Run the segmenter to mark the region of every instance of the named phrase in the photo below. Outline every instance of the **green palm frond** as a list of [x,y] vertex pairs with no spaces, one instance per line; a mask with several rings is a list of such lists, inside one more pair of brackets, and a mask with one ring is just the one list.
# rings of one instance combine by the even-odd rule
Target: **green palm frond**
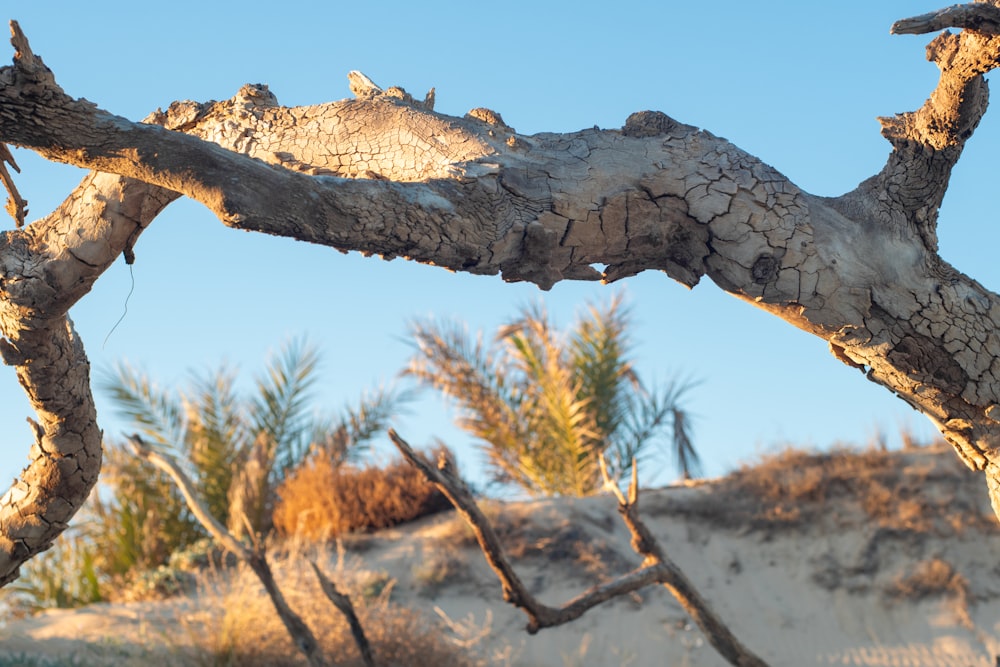
[[404,405],[413,399],[413,392],[381,387],[370,393],[363,393],[355,403],[344,407],[340,415],[335,419],[318,420],[313,424],[310,448],[311,452],[322,452],[333,462],[356,461],[369,450],[371,441],[380,433],[385,432],[389,428],[390,419],[402,413]]
[[701,464],[700,457],[693,445],[691,435],[690,421],[685,411],[674,408],[672,415],[673,419],[672,450],[675,455],[678,467],[681,471],[684,480],[690,480],[693,476],[701,475]]
[[655,392],[650,394],[643,391],[628,397],[625,417],[615,432],[609,436],[609,445],[605,453],[609,471],[613,479],[628,479],[633,463],[641,463],[654,455],[651,446],[670,424],[671,416],[676,406],[670,400],[669,392]]
[[595,421],[592,399],[582,391],[583,384],[569,361],[565,344],[552,329],[544,310],[537,308],[523,312],[521,319],[505,329],[508,358],[520,376],[520,389],[523,396],[520,406],[521,419],[530,426],[531,437],[526,444],[521,459],[521,466],[543,494],[585,495],[591,492],[597,479],[596,453],[599,449],[600,434]]
[[184,399],[188,428],[186,435],[186,454],[196,473],[199,490],[212,515],[222,523],[227,523],[229,505],[228,496],[238,462],[248,446],[246,417],[241,409],[241,403],[234,390],[235,372],[222,367],[212,373],[194,377],[189,390]]
[[569,352],[574,370],[581,383],[581,394],[591,398],[597,427],[602,433],[609,434],[616,432],[630,410],[628,398],[632,392],[640,389],[637,375],[626,355],[630,344],[626,335],[630,323],[628,310],[623,306],[623,300],[620,294],[614,297],[606,307],[588,306],[588,317],[579,318],[569,340]]
[[267,440],[267,456],[279,480],[289,468],[307,452],[308,440],[312,430],[306,410],[319,361],[318,350],[302,340],[294,340],[284,346],[279,355],[269,359],[265,374],[257,379],[257,393],[251,402],[250,417],[251,427],[255,440],[263,435]]
[[[640,463],[648,459],[658,458],[662,453],[669,453],[676,463],[685,480],[700,473],[700,461],[692,440],[692,427],[690,415],[682,407],[683,397],[695,384],[688,381],[678,381],[658,388],[652,392],[641,391],[631,396],[627,419],[622,423],[622,427],[615,433],[607,453],[609,471],[618,479],[627,479],[633,461]],[[666,440],[666,447],[653,446]]]
[[100,384],[101,388],[110,394],[116,406],[118,415],[131,422],[144,438],[153,445],[169,448],[179,447],[184,439],[186,423],[181,402],[177,395],[159,388],[143,373],[124,363],[120,363],[104,376]]
[[605,454],[615,475],[625,475],[635,460],[642,460],[651,455],[650,445],[672,425],[674,447],[685,475],[694,470],[698,459],[690,439],[690,421],[678,402],[684,387],[670,387],[650,393],[645,390],[629,358],[629,312],[619,295],[603,307],[591,306],[567,335],[554,330],[541,304],[522,309],[517,318],[499,329],[492,348],[485,350],[480,336],[473,344],[467,334],[456,327],[447,330],[429,323],[410,327],[418,350],[405,373],[442,392],[461,407],[457,424],[483,443],[496,481],[513,483],[531,494],[558,495],[587,495],[600,489],[599,456]]
[[[238,393],[235,370],[224,367],[193,377],[183,391],[166,391],[125,363],[107,373],[101,387],[109,393],[118,412],[145,441],[168,450],[190,474],[213,516],[243,535],[247,519],[254,534],[268,535],[279,483],[291,467],[301,462],[313,445],[337,440],[349,457],[362,452],[367,442],[387,426],[389,419],[410,396],[395,390],[379,390],[364,396],[333,419],[316,419],[309,404],[319,358],[317,351],[303,340],[290,342],[267,363],[266,370],[258,379],[255,393],[250,399]],[[160,472],[113,443],[106,443],[100,493],[95,493],[86,505],[96,546],[92,569],[119,585],[137,573],[166,564],[173,553],[186,548],[205,535],[173,483]],[[81,576],[91,582],[89,561],[81,566]]]
[[427,322],[411,324],[411,332],[417,352],[403,373],[437,390],[456,403],[459,409],[457,424],[486,445],[482,450],[488,455],[488,463],[498,478],[507,481],[516,481],[521,476],[519,449],[527,433],[517,411],[523,397],[512,392],[512,386],[502,367],[496,363],[493,355],[485,350],[481,337],[472,342],[466,331],[455,325]]

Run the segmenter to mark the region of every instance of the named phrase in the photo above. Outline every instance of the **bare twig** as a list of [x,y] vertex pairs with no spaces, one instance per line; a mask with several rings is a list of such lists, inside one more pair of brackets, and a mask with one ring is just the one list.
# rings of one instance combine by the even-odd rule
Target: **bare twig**
[[11,34],[11,45],[15,48],[14,62],[20,72],[37,80],[44,79],[49,82],[55,82],[50,69],[44,65],[41,58],[34,54],[25,35],[17,21],[12,20],[9,25]]
[[349,597],[339,592],[333,581],[328,578],[311,558],[309,562],[317,578],[324,593],[330,601],[346,618],[350,626],[351,632],[358,647],[365,665],[369,667],[375,667],[375,661],[371,647]]
[[924,34],[950,28],[962,28],[988,35],[995,35],[1000,34],[1000,8],[986,3],[979,2],[965,5],[955,5],[933,12],[897,21],[891,28],[891,34]]
[[622,493],[618,486],[608,475],[603,455],[600,460],[605,487],[613,491],[619,500],[618,509],[632,536],[632,546],[644,559],[644,566],[654,566],[661,572],[658,581],[672,594],[702,631],[709,642],[718,652],[732,664],[747,667],[764,667],[766,663],[746,648],[732,633],[728,627],[701,596],[693,584],[667,555],[639,515],[639,498],[637,466],[634,461],[627,499]]
[[190,510],[216,541],[229,551],[248,564],[265,588],[279,616],[297,647],[306,657],[311,667],[326,667],[327,663],[316,639],[310,628],[289,606],[275,580],[262,547],[252,550],[237,539],[217,520],[213,517],[199,498],[189,478],[171,457],[158,453],[144,442],[138,434],[129,437],[129,441],[136,455],[152,464],[171,477],[180,490]]
[[558,608],[549,607],[539,602],[522,583],[504,554],[501,544],[491,524],[479,508],[465,482],[444,467],[436,467],[418,453],[391,428],[387,433],[406,460],[416,467],[449,498],[459,514],[469,523],[487,560],[502,584],[505,600],[524,610],[529,619],[527,631],[532,634],[543,628],[564,624],[582,616],[586,611],[612,598],[630,593],[652,584],[663,584],[685,608],[713,646],[730,664],[740,667],[767,667],[766,663],[739,642],[675,564],[668,559],[651,533],[638,516],[638,485],[635,465],[627,498],[607,477],[606,466],[602,465],[606,481],[618,498],[620,511],[633,536],[633,546],[645,559],[641,566],[607,583],[595,586]]
[[0,143],[0,179],[9,194],[5,208],[15,221],[15,225],[18,229],[23,226],[27,212],[27,201],[21,197],[11,176],[6,166],[8,163],[16,172],[20,173],[20,169],[16,163],[10,151],[5,144]]

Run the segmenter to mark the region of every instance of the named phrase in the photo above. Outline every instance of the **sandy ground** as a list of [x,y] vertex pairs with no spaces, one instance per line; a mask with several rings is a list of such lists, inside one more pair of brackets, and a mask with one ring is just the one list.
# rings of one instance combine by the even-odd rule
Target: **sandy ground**
[[[644,515],[664,548],[698,586],[736,635],[771,665],[833,665],[935,667],[995,667],[1000,648],[1000,530],[970,530],[946,536],[892,531],[847,507],[831,512],[836,527],[815,524],[777,531],[718,526],[680,510],[689,499],[711,497],[720,481],[693,488],[674,488],[648,492],[643,496]],[[483,634],[479,647],[497,665],[539,667],[579,665],[682,666],[726,666],[664,589],[649,589],[591,611],[572,624],[530,636],[524,632],[525,616],[502,602],[499,586],[476,548],[457,545],[455,519],[450,512],[370,537],[356,556],[367,570],[385,572],[397,580],[392,599],[423,609]],[[523,580],[549,604],[563,603],[599,579],[599,570],[621,572],[638,563],[610,495],[582,500],[555,500],[506,505],[497,512],[520,528],[512,532],[511,548],[523,554],[516,562]],[[124,665],[126,657],[187,642],[178,619],[194,614],[200,601],[183,598],[158,603],[102,604],[76,610],[57,610],[5,624],[0,633],[0,651],[12,655],[74,655],[79,659]],[[944,560],[967,581],[965,596],[934,592],[900,601],[888,594],[894,583],[927,559]],[[433,588],[420,576],[419,565],[444,555],[460,565]],[[949,452],[921,452],[901,461],[901,467],[951,465]],[[922,478],[926,493],[951,493]]]

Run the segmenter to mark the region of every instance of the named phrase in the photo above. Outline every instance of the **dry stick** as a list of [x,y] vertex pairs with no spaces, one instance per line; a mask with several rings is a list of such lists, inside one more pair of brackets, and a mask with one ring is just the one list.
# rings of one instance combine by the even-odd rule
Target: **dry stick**
[[703,632],[709,642],[729,663],[738,667],[768,667],[765,662],[740,643],[682,573],[676,564],[669,560],[648,529],[638,517],[638,490],[635,469],[627,500],[615,486],[620,510],[633,537],[633,546],[645,559],[641,566],[609,582],[592,587],[561,607],[553,608],[540,603],[524,586],[504,554],[500,541],[488,519],[482,513],[465,483],[446,469],[436,467],[419,454],[391,428],[388,433],[392,441],[411,465],[419,469],[452,503],[474,532],[485,557],[500,580],[506,601],[522,609],[530,619],[526,630],[533,634],[542,628],[560,625],[574,620],[591,608],[615,597],[633,592],[651,584],[663,584],[676,598]]
[[654,564],[662,573],[659,582],[672,594],[702,631],[711,645],[731,664],[747,667],[766,667],[766,663],[744,646],[732,633],[726,624],[715,613],[680,569],[666,554],[639,515],[638,502],[639,497],[637,467],[636,462],[632,463],[632,478],[629,485],[627,498],[608,474],[605,460],[601,455],[600,465],[605,487],[614,493],[619,502],[618,509],[632,536],[631,545],[644,559],[644,565]]
[[249,565],[264,586],[278,614],[297,647],[306,657],[311,667],[324,667],[328,665],[313,633],[303,620],[290,607],[276,583],[262,547],[251,551],[215,519],[200,500],[187,476],[172,458],[154,451],[137,435],[131,435],[129,440],[136,455],[152,464],[170,476],[181,491],[188,506],[196,518],[222,546]]
[[6,167],[8,163],[16,172],[20,173],[20,169],[16,163],[10,151],[5,144],[0,143],[0,179],[9,194],[5,209],[14,219],[16,228],[23,226],[27,212],[27,201],[21,197],[9,172]]
[[950,28],[961,28],[971,30],[986,35],[995,35],[1000,34],[1000,7],[978,2],[973,4],[955,5],[933,12],[897,21],[891,28],[890,33],[895,34],[924,34]]
[[372,650],[349,597],[339,592],[332,580],[328,579],[314,561],[310,559],[309,562],[317,578],[324,593],[334,606],[338,608],[348,621],[354,639],[361,653],[364,664],[368,667],[375,667],[375,662]]

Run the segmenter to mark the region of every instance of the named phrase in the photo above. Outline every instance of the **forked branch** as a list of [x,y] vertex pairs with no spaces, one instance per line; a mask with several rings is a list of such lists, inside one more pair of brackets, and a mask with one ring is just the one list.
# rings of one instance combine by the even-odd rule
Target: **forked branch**
[[[324,667],[328,664],[311,629],[289,605],[277,584],[262,548],[250,549],[234,536],[217,520],[213,517],[199,497],[191,481],[176,462],[170,457],[157,452],[143,441],[139,435],[131,435],[129,441],[133,450],[138,457],[152,464],[170,477],[180,490],[189,508],[197,519],[218,543],[249,566],[261,582],[268,594],[276,611],[297,647],[306,657],[311,667]],[[321,586],[326,578],[320,578]]]
[[524,585],[507,559],[499,539],[489,521],[481,511],[466,484],[445,465],[435,466],[414,449],[391,428],[388,435],[406,460],[417,468],[446,495],[474,532],[485,557],[500,580],[506,601],[522,609],[530,619],[526,630],[532,634],[543,628],[561,625],[579,618],[588,610],[613,598],[633,592],[652,584],[662,584],[671,592],[700,628],[709,642],[729,663],[738,667],[768,667],[765,662],[740,643],[680,570],[668,557],[638,515],[638,487],[635,467],[627,499],[604,475],[608,484],[614,486],[619,502],[619,509],[632,535],[633,548],[645,558],[642,565],[606,583],[594,586],[560,607],[550,607],[537,600]]

